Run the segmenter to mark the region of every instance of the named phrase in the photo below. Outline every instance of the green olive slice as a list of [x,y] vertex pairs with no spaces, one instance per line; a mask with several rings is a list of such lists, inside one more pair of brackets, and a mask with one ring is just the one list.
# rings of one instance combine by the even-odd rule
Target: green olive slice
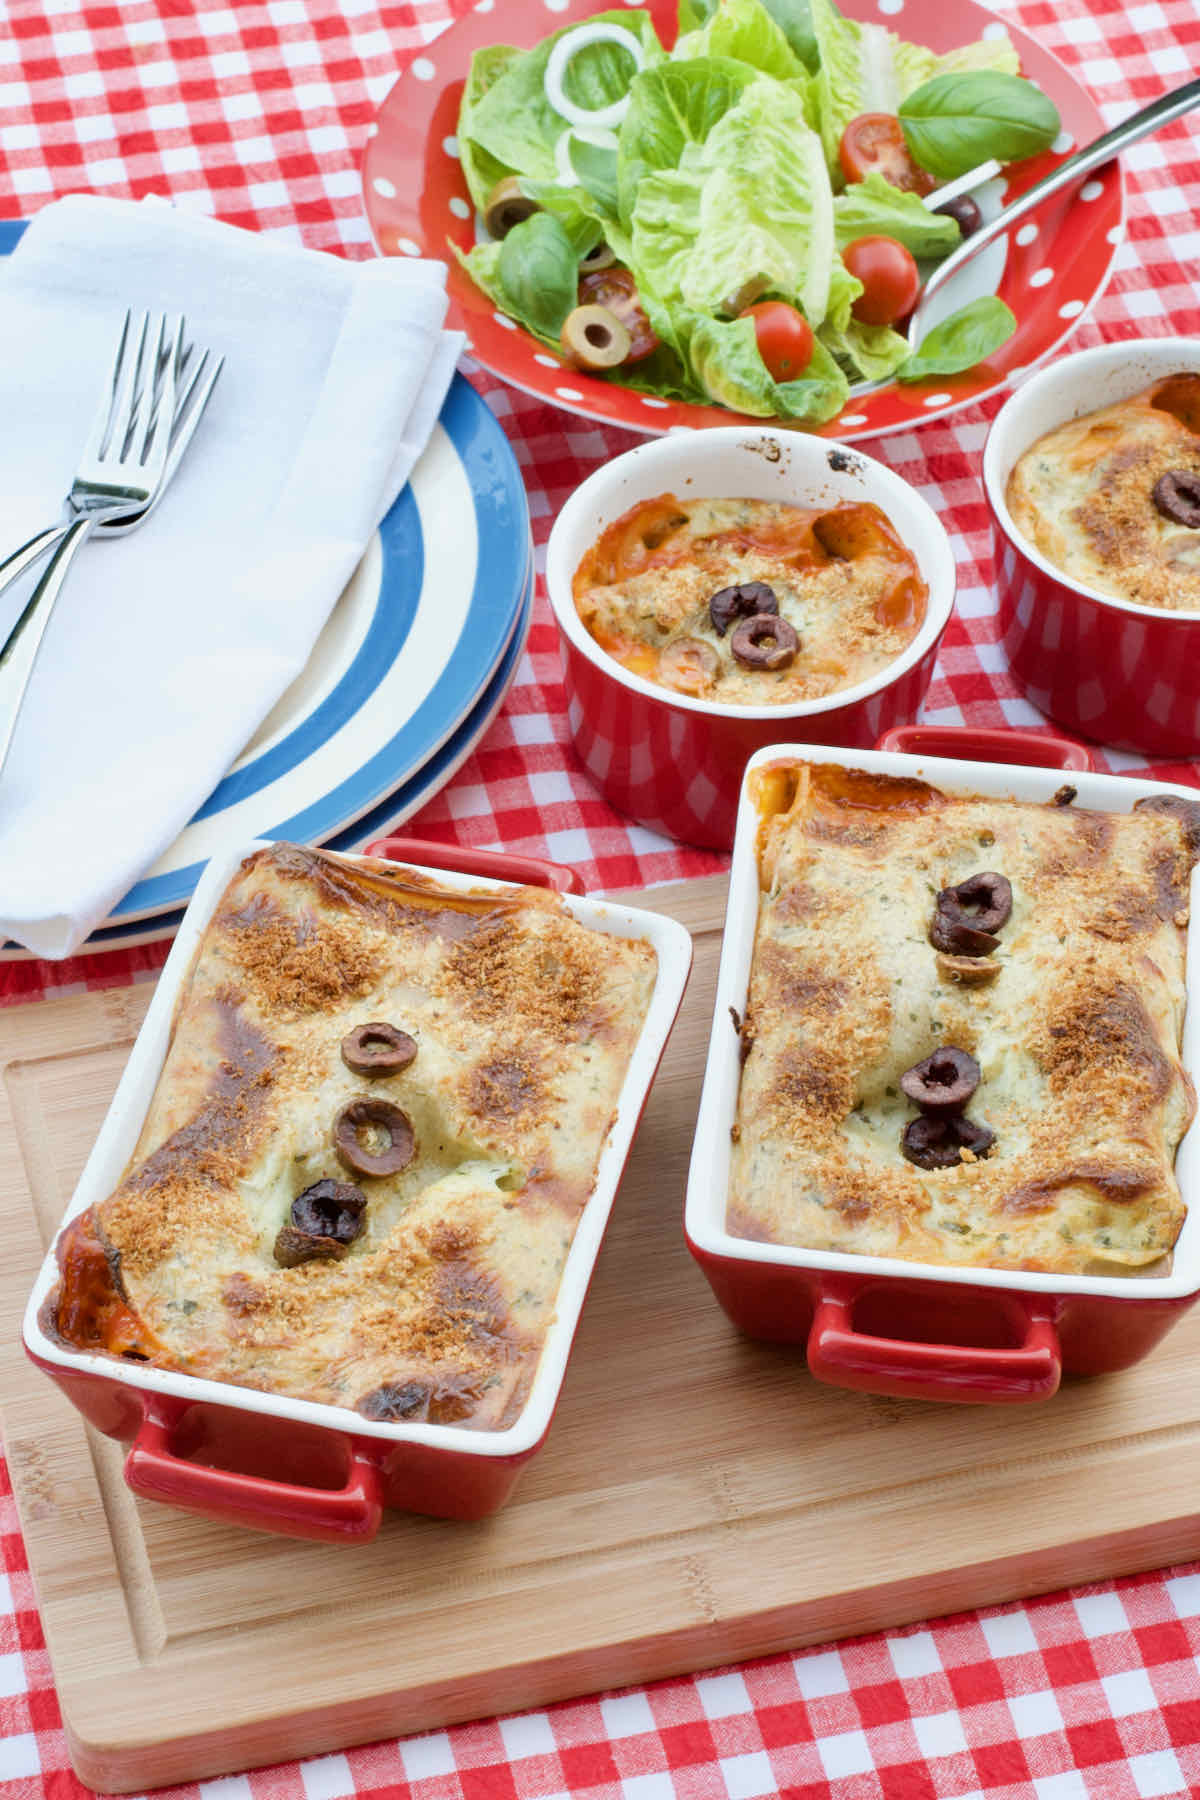
[[518,177],[505,177],[495,185],[487,199],[484,211],[484,222],[489,235],[494,239],[501,239],[518,224],[523,222],[541,209],[539,203],[523,193]]
[[601,371],[617,367],[625,361],[631,346],[630,334],[616,314],[606,307],[596,304],[587,304],[575,308],[567,317],[560,332],[563,351],[576,367],[590,371]]

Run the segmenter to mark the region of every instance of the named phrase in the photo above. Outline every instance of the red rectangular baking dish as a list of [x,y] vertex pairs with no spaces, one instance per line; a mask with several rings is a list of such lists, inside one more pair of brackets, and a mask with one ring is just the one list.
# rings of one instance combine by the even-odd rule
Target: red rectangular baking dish
[[[758,904],[757,815],[746,781],[758,765],[792,757],[926,780],[943,790],[1048,802],[1068,775],[1078,806],[1126,812],[1143,796],[1173,794],[1195,801],[1196,790],[1096,772],[1084,747],[1051,736],[917,726],[888,732],[875,752],[778,744],[750,759],[743,785],[712,1033],[689,1176],[685,1215],[685,1237],[732,1323],[753,1337],[804,1347],[810,1375],[829,1384],[899,1397],[973,1402],[1021,1402],[1050,1398],[1064,1376],[1120,1371],[1145,1356],[1200,1295],[1200,1129],[1194,1123],[1180,1146],[1175,1168],[1188,1212],[1168,1270],[1155,1275],[1100,1277],[958,1268],[752,1242],[726,1232],[724,1214],[740,1067],[739,1044],[729,1013],[744,1014]],[[1200,964],[1194,872],[1187,954],[1188,1002],[1183,1031],[1183,1064],[1193,1080],[1200,1061]]]
[[[674,919],[584,897],[575,872],[540,860],[387,837],[366,852],[471,891],[534,885],[555,889],[575,918],[599,931],[648,939],[658,955],[656,983],[588,1200],[568,1252],[557,1305],[528,1399],[516,1421],[499,1431],[476,1431],[449,1424],[374,1422],[347,1408],[310,1403],[65,1347],[43,1327],[42,1311],[59,1275],[51,1248],[26,1308],[23,1333],[26,1351],[99,1431],[130,1444],[124,1475],[134,1493],[236,1524],[291,1536],[344,1543],[365,1542],[375,1534],[384,1508],[406,1509],[452,1519],[475,1519],[498,1510],[549,1431],[577,1323],[627,1155],[686,985],[693,949],[688,931]],[[204,928],[237,864],[257,843],[212,860],[195,892],[110,1109],[63,1223],[113,1190],[131,1156],[169,1044],[175,1004]]]

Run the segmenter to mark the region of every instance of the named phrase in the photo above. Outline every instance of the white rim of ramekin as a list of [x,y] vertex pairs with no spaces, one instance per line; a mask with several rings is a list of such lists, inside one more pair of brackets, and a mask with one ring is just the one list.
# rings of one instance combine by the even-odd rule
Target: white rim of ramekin
[[[1100,406],[1111,405],[1174,373],[1200,373],[1200,338],[1158,338],[1123,340],[1071,353],[1039,369],[1013,392],[992,421],[985,444],[982,471],[985,494],[994,518],[1015,549],[1052,579],[1089,600],[1116,613],[1161,621],[1186,623],[1200,620],[1200,610],[1148,607],[1098,591],[1048,561],[1017,527],[1007,508],[1005,490],[1013,465],[1045,432],[1100,408],[1085,393],[1088,375],[1127,361],[1131,369],[1128,390],[1101,402]],[[1073,398],[1066,399],[1054,424],[1046,426],[1035,436],[1017,432],[1017,425],[1033,397],[1060,384]],[[1019,446],[1005,465],[1001,460],[1001,442],[1006,432],[1016,434]],[[1157,375],[1147,366],[1138,367],[1139,356],[1164,366]]]
[[[729,1020],[730,1007],[743,1014],[758,911],[758,813],[749,794],[751,773],[764,764],[786,759],[835,763],[866,771],[924,779],[945,790],[1037,801],[1049,800],[1063,779],[1064,770],[783,742],[760,749],[749,759],[743,776],[712,1027],[687,1183],[684,1230],[700,1252],[748,1264],[912,1282],[926,1282],[1060,1296],[1085,1295],[1116,1300],[1179,1299],[1200,1290],[1200,1169],[1192,1204],[1179,1174],[1182,1158],[1188,1180],[1200,1155],[1200,1114],[1192,1123],[1176,1151],[1175,1168],[1187,1212],[1181,1230],[1192,1241],[1167,1275],[1088,1276],[911,1261],[875,1255],[813,1250],[734,1237],[723,1228],[728,1184],[729,1130],[736,1112],[738,1046]],[[1096,809],[1129,811],[1142,796],[1170,794],[1195,802],[1196,791],[1177,784],[1075,770],[1066,771],[1082,802]],[[1181,1056],[1185,1067],[1200,1071],[1200,865],[1193,871],[1185,973],[1186,1001]],[[732,1113],[721,1102],[732,1078]]]
[[[937,514],[916,488],[865,452],[801,433],[776,431],[766,423],[760,427],[711,427],[695,433],[665,435],[636,446],[605,463],[575,489],[557,516],[545,552],[548,598],[560,629],[595,668],[631,692],[659,704],[706,717],[734,721],[775,721],[785,728],[788,722],[836,712],[872,697],[905,675],[937,644],[954,611],[957,572],[949,537]],[[863,498],[878,504],[891,520],[887,499],[892,496],[916,507],[924,536],[920,547],[904,540],[917,559],[930,593],[926,615],[916,636],[886,668],[866,681],[815,700],[777,705],[741,706],[692,698],[634,675],[599,647],[580,621],[571,590],[575,567],[566,568],[563,536],[581,514],[603,517],[603,498],[631,467],[676,460],[685,442],[697,468],[719,451],[742,447],[761,457],[764,440],[770,440],[783,454],[812,460],[814,483],[818,468],[831,472],[831,457],[842,458],[866,478]],[[596,524],[588,540],[592,543],[613,519]],[[804,506],[803,481],[798,481],[794,504]]]
[[[411,1443],[487,1459],[519,1456],[535,1450],[550,1426],[569,1361],[574,1335],[639,1119],[681,1002],[692,960],[692,940],[685,927],[671,918],[587,896],[561,894],[564,905],[581,923],[621,937],[645,937],[657,952],[658,970],[648,1012],[618,1100],[616,1116],[601,1149],[597,1177],[567,1253],[556,1304],[527,1399],[514,1423],[496,1432],[440,1424],[372,1421],[351,1409],[272,1394],[243,1386],[62,1347],[44,1333],[38,1315],[59,1276],[54,1250],[62,1229],[99,1193],[112,1190],[123,1171],[155,1087],[166,1052],[175,1005],[205,927],[238,863],[270,840],[255,840],[212,859],[197,885],[89,1159],[43,1259],[24,1314],[22,1339],[39,1361],[142,1391],[259,1414],[331,1430],[343,1437],[373,1438],[395,1445]],[[447,887],[504,891],[520,884],[495,878],[405,864]],[[353,853],[328,853],[350,862],[380,860]]]

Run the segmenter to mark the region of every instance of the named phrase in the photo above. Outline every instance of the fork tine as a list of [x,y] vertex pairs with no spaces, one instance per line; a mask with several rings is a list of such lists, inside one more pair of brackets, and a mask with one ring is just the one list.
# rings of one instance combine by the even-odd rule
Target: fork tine
[[120,338],[110,379],[94,417],[83,454],[88,457],[95,459],[100,457],[110,434],[117,392],[129,338],[133,312],[127,310],[124,316]]
[[[176,400],[186,321],[181,314],[177,319],[169,344],[159,392],[157,414],[152,417],[153,409],[148,403],[146,427],[139,446],[138,459],[153,480],[157,480],[165,465],[176,414]],[[163,344],[166,336],[167,322],[164,315],[158,343]]]
[[141,392],[136,400],[133,426],[124,452],[138,465],[144,464],[152,431],[156,428],[173,351],[167,347],[167,314],[158,314],[152,350],[148,356]]
[[114,448],[118,458],[122,457],[135,411],[139,377],[149,326],[149,312],[143,312],[139,324],[134,327],[132,333],[127,329],[122,338],[122,350],[115,382],[109,430],[99,452],[103,460]]

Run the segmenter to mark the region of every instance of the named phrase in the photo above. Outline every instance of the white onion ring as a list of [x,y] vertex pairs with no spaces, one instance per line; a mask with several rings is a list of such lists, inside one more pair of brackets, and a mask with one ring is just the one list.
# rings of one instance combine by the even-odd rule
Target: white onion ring
[[564,83],[567,66],[578,51],[590,43],[613,42],[633,55],[636,70],[640,71],[644,65],[644,53],[640,41],[629,31],[619,25],[596,22],[584,24],[560,38],[551,51],[544,74],[544,88],[551,107],[570,124],[580,126],[612,127],[622,122],[630,102],[628,93],[608,107],[588,111],[578,106],[566,96]]

